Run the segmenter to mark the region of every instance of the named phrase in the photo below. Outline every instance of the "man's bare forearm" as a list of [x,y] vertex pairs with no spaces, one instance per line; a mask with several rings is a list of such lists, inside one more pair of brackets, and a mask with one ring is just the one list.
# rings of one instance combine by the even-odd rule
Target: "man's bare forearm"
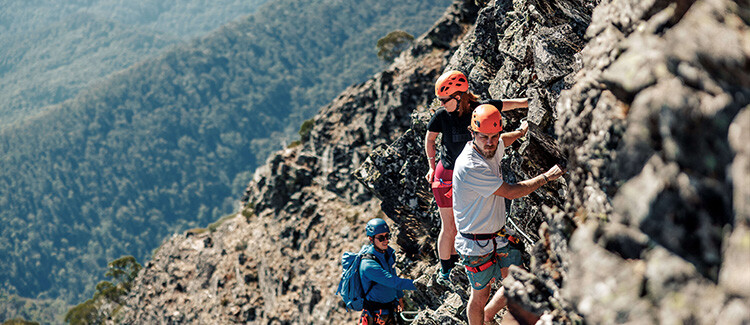
[[502,196],[508,199],[514,199],[525,196],[531,193],[547,183],[544,173],[537,176],[514,184],[506,183],[501,186],[494,194],[497,195]]
[[515,109],[520,108],[524,108],[528,107],[528,98],[514,98],[512,99],[503,99],[502,111],[506,111]]
[[525,135],[525,132],[521,130],[516,130],[518,131],[507,132],[502,134],[501,137],[505,147],[506,147],[510,146],[513,142],[522,137]]

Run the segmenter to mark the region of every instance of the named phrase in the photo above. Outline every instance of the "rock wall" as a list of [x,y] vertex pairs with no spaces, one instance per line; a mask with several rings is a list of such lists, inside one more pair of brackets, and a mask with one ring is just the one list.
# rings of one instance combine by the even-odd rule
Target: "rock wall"
[[543,324],[594,323],[660,323],[741,324],[750,322],[750,277],[744,272],[750,265],[750,95],[749,35],[750,5],[747,1],[617,0],[555,0],[457,1],[439,21],[390,67],[363,83],[351,87],[313,118],[313,128],[302,144],[273,154],[249,184],[241,211],[206,230],[196,230],[168,239],[144,267],[125,306],[108,317],[115,323],[223,323],[304,324],[354,323],[358,313],[345,311],[334,294],[340,273],[340,256],[345,251],[355,251],[365,242],[363,224],[372,217],[387,217],[395,227],[398,268],[403,276],[416,279],[418,290],[407,294],[408,309],[420,311],[413,324],[464,324],[468,285],[463,270],[455,268],[448,288],[434,283],[437,260],[435,249],[439,220],[425,176],[427,166],[422,149],[425,127],[431,113],[433,81],[446,69],[460,69],[469,75],[472,91],[484,99],[530,97],[530,108],[504,114],[504,129],[514,129],[525,116],[532,126],[526,138],[506,150],[503,165],[504,180],[514,182],[535,176],[557,163],[568,167],[566,176],[521,199],[510,201],[509,215],[528,247],[526,270],[514,267],[503,283],[510,298],[542,315]]
[[[530,108],[503,113],[504,130],[512,130],[520,124],[520,119],[526,117],[531,125],[529,134],[505,150],[503,161],[503,176],[506,181],[515,182],[536,176],[556,164],[567,166],[567,159],[556,141],[555,124],[558,114],[555,108],[562,91],[575,83],[575,73],[582,68],[581,50],[585,45],[585,34],[596,2],[590,1],[493,1],[480,9],[475,27],[450,59],[445,69],[457,69],[469,74],[470,90],[484,99],[529,97]],[[469,289],[464,270],[456,267],[451,274],[452,286],[444,287],[434,282],[434,274],[438,266],[434,248],[439,228],[439,222],[429,185],[423,178],[427,171],[427,163],[424,157],[423,138],[431,113],[429,107],[422,107],[413,113],[413,126],[401,138],[390,145],[374,152],[354,174],[382,200],[383,211],[403,228],[402,233],[408,233],[404,241],[412,245],[401,245],[407,256],[430,257],[426,263],[414,263],[404,270],[417,281],[418,291],[408,296],[421,310],[416,324],[464,323]],[[550,233],[546,210],[562,211],[566,205],[567,179],[562,179],[544,186],[527,197],[509,201],[509,218],[528,246],[526,267],[533,273],[517,270],[513,277],[516,281],[509,284],[509,293],[528,308],[541,314],[546,312],[558,322],[581,320],[574,307],[560,297],[560,289],[566,273],[564,256],[557,256],[548,245],[567,247],[567,234]],[[573,221],[562,219],[553,226],[569,231],[576,226]],[[532,245],[540,240],[540,236],[547,240],[548,246]]]
[[[480,11],[476,28],[451,58],[448,67],[469,72],[473,91],[487,98],[516,97],[525,93],[531,100],[527,116],[532,126],[530,139],[505,151],[504,178],[510,182],[534,176],[556,162],[568,166],[565,179],[511,204],[509,216],[527,236],[531,256],[526,271],[514,268],[503,284],[511,298],[542,315],[545,323],[661,323],[740,324],[750,321],[750,277],[741,271],[750,265],[750,235],[748,231],[748,178],[747,147],[749,90],[748,3],[725,1],[624,1],[603,1],[592,12],[593,4],[573,1],[536,2],[532,1],[492,2]],[[416,185],[417,190],[393,189],[392,183],[412,184],[426,169],[412,171],[414,165],[423,166],[420,150],[412,142],[422,136],[429,113],[415,114],[415,126],[389,147],[375,152],[362,166],[361,180],[397,209],[383,209],[395,220],[434,221],[429,196]],[[461,322],[467,291],[463,272],[452,272],[453,287],[443,289],[416,267],[420,291],[412,297],[417,305],[431,307],[421,312],[417,324]],[[506,114],[505,129],[513,128],[519,116]],[[394,158],[394,151],[407,157]]]
[[571,161],[568,204],[560,214],[574,219],[579,226],[570,239],[569,271],[563,287],[563,295],[591,322],[738,324],[750,321],[750,277],[741,270],[750,266],[750,245],[740,243],[749,242],[747,205],[748,171],[746,142],[749,125],[747,118],[750,101],[748,10],[747,3],[711,0],[707,1],[611,1],[601,4],[595,11],[586,36],[591,39],[582,53],[583,67],[574,86],[563,94],[559,102],[556,128],[562,148]]

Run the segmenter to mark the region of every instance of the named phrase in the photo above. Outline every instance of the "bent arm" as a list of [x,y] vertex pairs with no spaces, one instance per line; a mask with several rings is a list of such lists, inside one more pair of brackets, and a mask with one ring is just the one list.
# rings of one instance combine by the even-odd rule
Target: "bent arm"
[[523,120],[519,128],[512,132],[508,132],[501,135],[505,147],[510,146],[514,141],[526,135],[528,131],[529,127],[528,122]]
[[403,279],[388,272],[384,269],[374,260],[363,259],[362,262],[363,274],[369,279],[379,284],[399,290],[416,290],[412,280],[408,279]]
[[427,131],[425,138],[425,151],[428,161],[429,167],[434,170],[436,165],[435,161],[436,149],[435,142],[436,144],[436,139],[439,133],[431,131]]
[[505,147],[507,147],[511,145],[514,141],[524,136],[526,132],[522,130],[516,130],[518,131],[507,132],[502,134],[501,137]]

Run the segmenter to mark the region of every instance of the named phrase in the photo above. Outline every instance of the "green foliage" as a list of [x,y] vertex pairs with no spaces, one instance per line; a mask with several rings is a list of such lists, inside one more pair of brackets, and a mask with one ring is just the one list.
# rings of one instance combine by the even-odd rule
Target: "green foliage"
[[376,46],[378,51],[377,56],[382,60],[386,62],[391,62],[404,50],[413,44],[414,38],[412,35],[402,30],[397,30],[391,32],[384,37],[379,39]]
[[254,204],[253,206],[252,202],[248,202],[246,207],[243,208],[241,212],[241,213],[245,218],[246,221],[249,222],[254,214]]
[[101,281],[96,287],[96,292],[101,296],[110,301],[121,303],[120,297],[126,292],[123,288],[119,288],[110,282],[108,281]]
[[294,148],[299,146],[303,143],[299,140],[294,140],[296,141],[292,141],[288,146],[287,144],[287,148]]
[[104,303],[108,303],[120,305],[123,303],[122,298],[129,292],[132,287],[132,282],[136,278],[138,271],[143,267],[131,256],[125,256],[108,263],[109,268],[105,275],[115,282],[105,281],[101,281],[96,287],[96,291],[93,297],[78,305],[70,309],[65,316],[65,322],[75,325],[94,324],[99,324],[103,322],[104,316],[99,314],[99,309]]
[[60,299],[34,299],[24,298],[9,294],[0,288],[0,320],[6,320],[6,324],[11,320],[19,321],[26,320],[32,323],[47,324],[58,324],[63,322],[63,314],[72,307]]
[[231,214],[223,217],[216,221],[217,222],[212,223],[207,227],[210,232],[215,232],[218,228],[220,226],[225,222],[230,219],[234,218],[237,215],[233,214]]
[[38,325],[41,324],[37,322],[27,321],[23,319],[10,319],[12,320],[8,320],[2,323],[2,325]]
[[246,240],[244,240],[235,246],[235,250],[238,251],[243,251],[247,248],[248,244]]
[[[113,261],[108,264],[108,270],[104,275],[113,279],[123,286],[126,291],[129,291],[133,280],[137,277],[138,272],[142,269],[142,267],[133,256],[124,256]],[[98,285],[96,291],[100,291]],[[113,285],[110,282],[109,285]]]
[[204,233],[209,231],[208,229],[204,228],[194,228],[186,231],[186,235],[190,236],[191,235],[196,235]]
[[72,308],[65,316],[65,322],[74,325],[82,325],[97,324],[101,323],[98,318],[98,311],[99,305],[96,299],[92,298]]
[[[145,260],[167,235],[209,223],[236,209],[236,200],[257,166],[286,139],[292,138],[300,125],[345,88],[372,75],[381,65],[371,48],[379,36],[396,26],[414,33],[426,30],[450,2],[421,0],[397,1],[329,1],[281,0],[268,3],[255,14],[241,19],[187,45],[176,47],[94,84],[72,99],[44,110],[41,114],[0,131],[0,219],[5,227],[0,228],[0,281],[11,293],[29,297],[60,297],[67,301],[82,301],[96,293],[108,262],[124,254]],[[90,309],[80,307],[80,316]]]
[[304,121],[301,125],[298,133],[302,142],[306,142],[309,138],[309,135],[314,125],[314,117],[313,119],[309,119]]

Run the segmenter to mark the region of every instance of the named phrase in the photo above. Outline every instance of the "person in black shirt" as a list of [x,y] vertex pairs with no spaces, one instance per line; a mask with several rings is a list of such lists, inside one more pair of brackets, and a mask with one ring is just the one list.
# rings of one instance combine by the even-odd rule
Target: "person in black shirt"
[[[458,260],[458,255],[453,244],[457,233],[452,210],[451,185],[453,167],[455,160],[462,150],[467,142],[472,139],[469,129],[471,118],[471,112],[482,103],[477,96],[468,91],[469,86],[468,79],[461,71],[452,70],[442,74],[435,84],[435,93],[442,106],[433,116],[428,124],[428,129],[425,139],[425,149],[430,169],[426,176],[427,180],[432,183],[432,189],[441,217],[441,228],[438,238],[438,254],[442,264],[436,281],[442,285],[448,285],[448,278],[453,267]],[[505,111],[520,108],[528,107],[528,101],[525,97],[520,99],[491,100],[486,102]],[[436,138],[442,133],[439,162],[435,162],[436,150]],[[528,126],[525,121],[520,127],[526,132]]]

